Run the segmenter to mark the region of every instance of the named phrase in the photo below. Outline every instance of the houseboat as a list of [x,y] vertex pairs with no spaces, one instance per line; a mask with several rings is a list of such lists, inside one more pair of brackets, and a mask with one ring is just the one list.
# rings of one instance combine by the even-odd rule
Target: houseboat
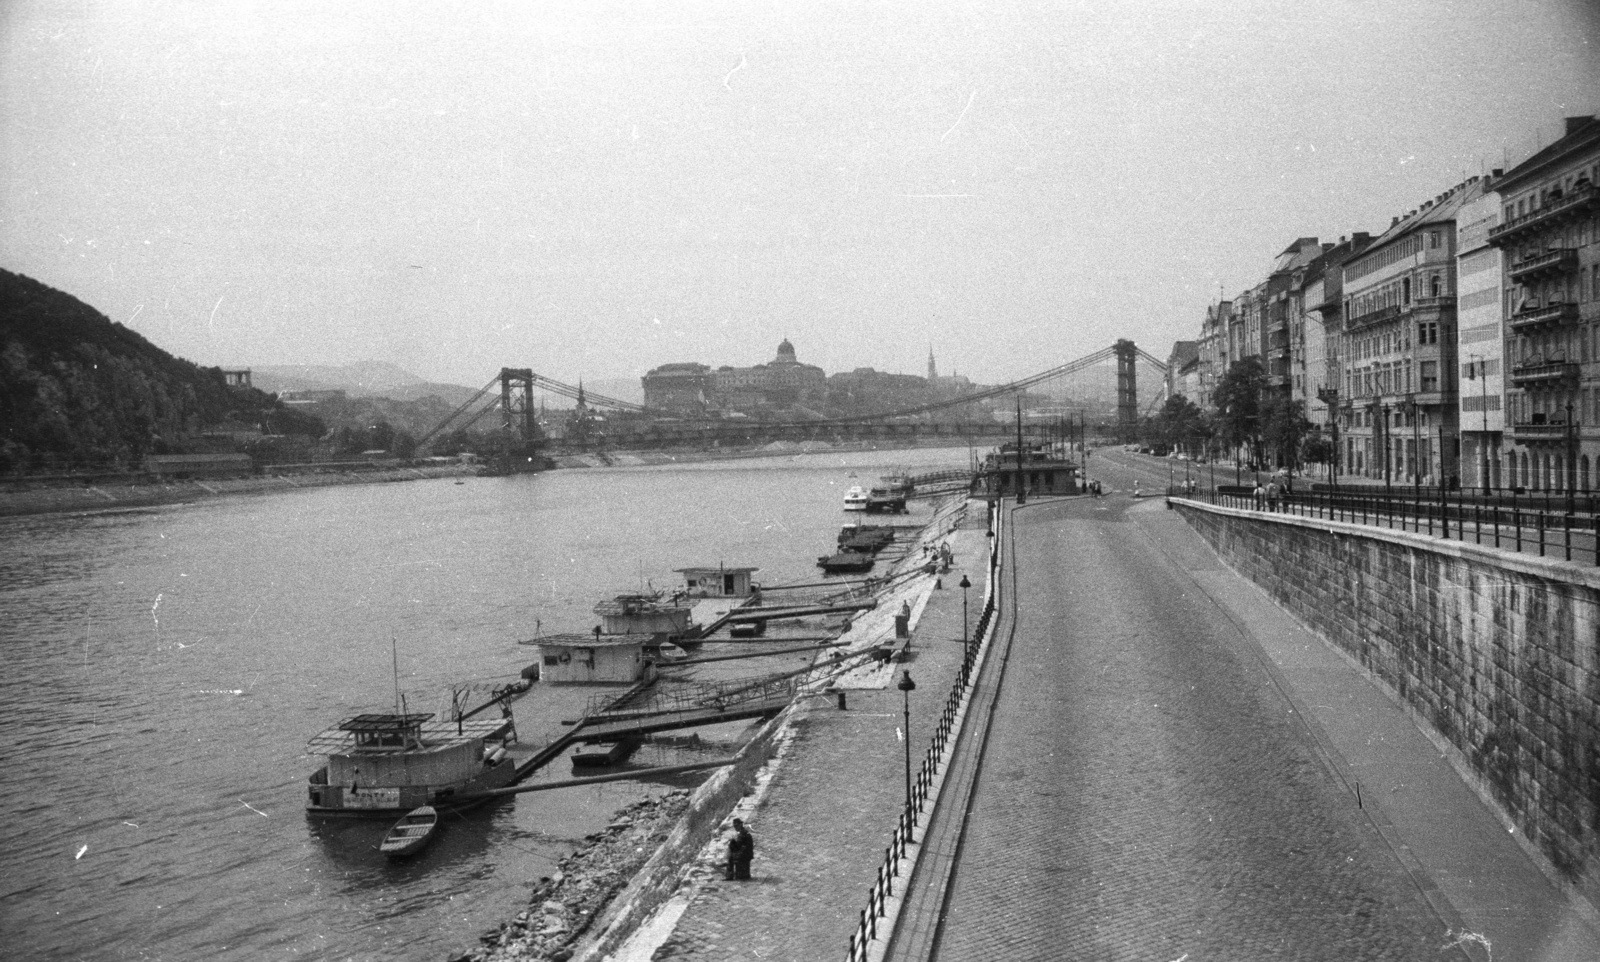
[[440,720],[430,713],[373,713],[354,716],[310,739],[308,752],[326,757],[326,763],[310,777],[308,813],[329,815],[366,814],[394,817],[426,805],[447,809],[457,808],[483,801],[471,797],[485,790],[509,785],[517,778],[517,765],[506,749],[515,739],[515,730],[508,707],[502,717]]
[[653,678],[655,657],[653,652],[666,642],[653,641],[647,636],[639,634],[558,634],[542,636],[533,643],[537,646],[541,682],[552,684],[628,684]]
[[817,564],[826,573],[856,573],[869,571],[874,566],[875,558],[872,552],[843,549],[832,555],[819,557]]

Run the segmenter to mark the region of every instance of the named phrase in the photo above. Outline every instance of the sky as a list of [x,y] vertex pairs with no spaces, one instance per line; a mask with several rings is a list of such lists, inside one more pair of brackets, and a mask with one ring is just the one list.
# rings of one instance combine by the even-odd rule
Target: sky
[[4,0],[0,19],[0,266],[70,293],[169,351],[209,367],[391,362],[427,379],[477,387],[512,365],[565,381],[635,378],[668,361],[743,366],[771,361],[782,338],[829,373],[861,367],[922,374],[931,348],[941,371],[999,384],[1083,357],[1126,337],[1158,357],[1197,334],[1207,305],[1258,283],[1291,240],[1372,231],[1472,175],[1519,161],[1560,135],[1563,117],[1600,113],[1600,4],[1578,0],[1446,0],[1405,4],[1376,0],[1058,0],[647,0],[459,3],[440,0],[113,2],[109,0]]

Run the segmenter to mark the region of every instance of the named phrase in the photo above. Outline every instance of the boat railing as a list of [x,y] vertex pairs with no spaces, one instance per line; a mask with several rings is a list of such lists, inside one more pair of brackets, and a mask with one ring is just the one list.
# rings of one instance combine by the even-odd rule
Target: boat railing
[[590,698],[585,713],[585,721],[593,723],[708,710],[724,711],[746,704],[793,697],[799,677],[791,673],[752,679],[659,686],[628,696],[597,695]]

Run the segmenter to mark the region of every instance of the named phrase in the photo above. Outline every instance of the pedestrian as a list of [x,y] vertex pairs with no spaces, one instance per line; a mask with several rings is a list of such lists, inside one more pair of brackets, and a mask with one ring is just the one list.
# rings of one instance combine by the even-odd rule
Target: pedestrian
[[747,880],[751,879],[750,868],[754,853],[754,844],[753,837],[741,819],[736,818],[732,821],[734,832],[728,843],[727,865],[725,875],[726,880]]
[[1273,512],[1277,511],[1280,492],[1279,482],[1274,479],[1268,482],[1265,493],[1267,502],[1267,510]]
[[1265,494],[1264,489],[1258,481],[1252,493],[1255,507],[1258,511],[1264,506]]

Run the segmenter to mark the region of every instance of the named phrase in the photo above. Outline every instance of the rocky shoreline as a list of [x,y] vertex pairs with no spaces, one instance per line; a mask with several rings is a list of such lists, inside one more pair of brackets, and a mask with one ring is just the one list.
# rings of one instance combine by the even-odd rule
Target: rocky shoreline
[[528,909],[480,937],[481,947],[451,958],[451,962],[508,962],[521,959],[530,962],[565,962],[573,957],[575,944],[584,937],[611,901],[633,878],[668,838],[690,806],[690,791],[679,789],[661,797],[637,802],[619,811],[604,831],[586,837],[586,844],[560,861],[557,875],[541,878],[531,892]]

